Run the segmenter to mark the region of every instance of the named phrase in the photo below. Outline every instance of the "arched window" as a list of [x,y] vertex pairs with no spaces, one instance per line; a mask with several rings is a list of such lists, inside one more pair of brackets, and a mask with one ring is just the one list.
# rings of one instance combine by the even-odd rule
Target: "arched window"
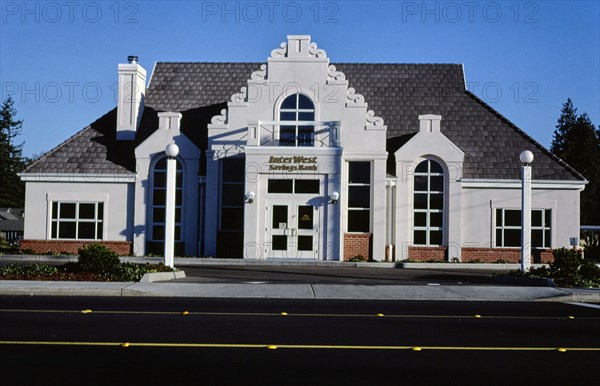
[[280,126],[280,146],[314,146],[314,126],[309,124],[303,124],[300,122],[314,121],[315,117],[315,111],[313,102],[306,96],[302,94],[294,94],[286,98],[281,105],[279,117],[279,121],[292,121],[293,124]]
[[[159,160],[155,165],[152,172],[152,186],[151,209],[151,228],[149,237],[150,241],[163,243],[165,236],[165,227],[166,179],[167,159],[166,157]],[[181,163],[177,159],[176,166],[175,223],[175,242],[182,241],[182,221],[183,187],[183,168]]]
[[418,164],[415,170],[414,177],[414,245],[443,245],[444,221],[444,191],[445,185],[443,169],[440,164],[433,160],[427,159]]

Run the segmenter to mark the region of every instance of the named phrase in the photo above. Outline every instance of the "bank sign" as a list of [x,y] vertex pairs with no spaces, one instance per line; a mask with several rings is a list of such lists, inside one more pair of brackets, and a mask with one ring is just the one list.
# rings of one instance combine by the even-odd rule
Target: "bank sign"
[[311,157],[303,156],[270,156],[268,164],[270,171],[283,171],[287,172],[304,171],[318,171],[317,158],[316,156]]

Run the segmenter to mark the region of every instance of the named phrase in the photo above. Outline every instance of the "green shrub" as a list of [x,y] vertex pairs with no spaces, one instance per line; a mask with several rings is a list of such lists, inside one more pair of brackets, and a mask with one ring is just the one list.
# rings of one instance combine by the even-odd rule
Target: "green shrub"
[[118,255],[103,245],[99,244],[90,244],[79,250],[79,254],[78,263],[82,271],[86,271],[107,274],[111,273],[116,270],[120,263]]
[[554,261],[548,267],[532,268],[527,272],[513,271],[509,272],[508,276],[522,276],[536,278],[551,278],[557,286],[564,287],[600,287],[600,269],[593,262],[584,260],[579,252],[573,249],[560,248],[553,251]]
[[160,272],[166,272],[173,271],[173,269],[164,265],[163,263],[155,264],[151,264],[147,263],[142,265],[141,264],[127,263],[121,263],[112,273],[110,279],[116,281],[123,281],[121,282],[133,281],[137,282],[141,280],[145,273]]
[[0,277],[18,276],[23,277],[47,276],[51,276],[57,274],[60,270],[55,266],[51,266],[38,264],[26,265],[20,265],[14,264],[0,267]]
[[60,266],[64,271],[64,272],[71,273],[77,273],[82,272],[82,270],[79,263],[77,262],[68,262]]
[[0,244],[0,254],[17,254],[19,251],[17,246],[6,244]]
[[557,285],[566,286],[576,286],[578,281],[578,276],[579,268],[583,262],[581,256],[576,250],[572,249],[561,248],[553,251],[554,261],[550,265],[550,274]]
[[350,262],[365,262],[368,260],[361,254],[359,254],[353,257],[348,260]]

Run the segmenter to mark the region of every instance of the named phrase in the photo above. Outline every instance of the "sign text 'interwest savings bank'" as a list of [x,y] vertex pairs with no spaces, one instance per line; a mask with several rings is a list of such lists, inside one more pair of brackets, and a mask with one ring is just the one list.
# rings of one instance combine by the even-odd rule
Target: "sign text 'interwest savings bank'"
[[284,171],[288,172],[301,171],[318,171],[317,157],[297,156],[270,156],[269,161],[269,171]]

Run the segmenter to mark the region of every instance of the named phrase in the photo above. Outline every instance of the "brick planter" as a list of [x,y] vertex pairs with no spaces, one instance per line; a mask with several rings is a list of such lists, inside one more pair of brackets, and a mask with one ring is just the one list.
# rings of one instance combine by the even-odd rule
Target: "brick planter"
[[49,253],[56,254],[67,253],[77,255],[79,249],[86,245],[93,244],[101,244],[122,256],[131,255],[132,241],[90,241],[68,240],[22,240],[20,243],[20,251],[29,250],[36,254],[45,254]]
[[443,246],[408,246],[408,259],[418,261],[439,261],[441,262],[446,261],[447,247]]
[[346,233],[344,236],[344,261],[348,261],[350,259],[358,255],[362,255],[364,257],[368,260],[372,259],[371,258],[371,234],[369,233],[364,234]]
[[[469,262],[478,261],[484,263],[495,263],[499,261],[504,261],[508,263],[520,263],[520,248],[472,248],[466,247],[462,249],[462,262]],[[539,264],[545,264],[553,262],[554,258],[551,249],[532,249],[532,263]]]

